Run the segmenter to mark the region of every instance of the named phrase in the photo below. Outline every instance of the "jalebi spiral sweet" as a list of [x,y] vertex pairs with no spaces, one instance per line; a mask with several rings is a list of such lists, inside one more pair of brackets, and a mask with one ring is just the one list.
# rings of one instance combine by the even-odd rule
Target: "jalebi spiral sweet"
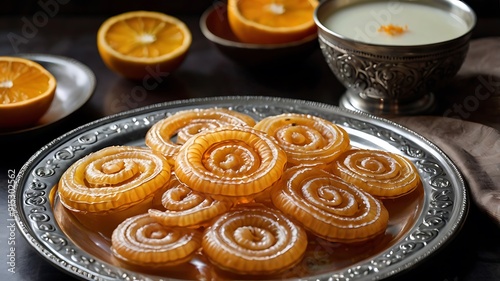
[[221,216],[205,231],[202,242],[203,251],[213,263],[224,270],[243,274],[260,275],[281,272],[294,266],[301,260],[307,247],[307,235],[305,231],[276,209],[250,204],[252,205],[240,205]]
[[353,149],[343,153],[331,166],[332,172],[347,181],[353,183],[367,192],[380,198],[395,198],[406,194],[414,190],[420,183],[420,178],[417,170],[413,163],[406,158],[397,154],[379,150],[361,149]]
[[289,163],[293,165],[323,165],[332,162],[342,152],[350,148],[350,139],[348,133],[341,127],[325,119],[310,115],[293,113],[287,113],[278,115],[266,117],[257,123],[254,128],[265,132],[269,135],[273,136],[287,153]]
[[114,231],[111,237],[111,248],[113,255],[123,262],[129,264],[146,268],[153,268],[177,265],[191,260],[201,246],[201,232],[194,229],[175,227],[165,227],[147,214],[141,214],[129,218],[122,222]]
[[209,197],[204,194],[192,190],[186,185],[178,181],[176,177],[172,177],[169,187],[163,194],[162,199],[162,205],[165,210],[150,209],[148,212],[150,216],[160,223],[166,226],[198,227],[203,226],[208,221],[230,209],[232,204],[228,202],[216,200]]
[[253,127],[256,121],[248,115],[228,109],[222,108],[213,108],[201,109],[200,108],[180,111],[161,120],[152,126],[148,131],[145,137],[145,144],[152,149],[160,152],[170,159],[175,156],[182,144],[194,135],[205,130],[231,125],[236,126],[248,126]]
[[347,243],[364,241],[375,237],[385,232],[388,224],[388,211],[380,201],[369,194],[346,182],[340,178],[324,170],[313,167],[301,166],[296,166],[286,170],[280,183],[272,191],[272,202],[278,209],[294,218],[306,229],[315,235],[329,241]]
[[169,182],[171,174],[171,168],[164,156],[149,149],[130,146],[110,146],[97,151],[82,158],[69,167],[63,174],[59,181],[57,191],[61,202],[66,208],[74,213],[86,225],[90,225],[94,229],[99,225],[103,226],[109,231],[125,218],[146,211],[150,206],[156,192]]
[[263,191],[279,180],[282,174],[287,161],[286,154],[276,141],[264,133],[249,127],[233,127],[219,128],[202,132],[188,140],[181,148],[176,158],[175,173],[180,181],[196,191],[223,197],[243,198],[254,195]]
[[[76,224],[77,228],[99,232],[108,244],[110,238],[113,261],[164,277],[177,276],[187,278],[184,274],[192,269],[210,273],[209,278],[248,279],[247,274],[253,279],[282,277],[288,274],[301,278],[314,248],[313,242],[320,241],[329,244],[346,243],[345,247],[358,247],[358,243],[379,237],[384,241],[392,230],[385,234],[389,224],[389,213],[384,204],[394,213],[394,207],[387,198],[395,198],[412,192],[421,182],[418,171],[411,161],[402,156],[384,151],[353,148],[347,130],[325,119],[306,114],[288,113],[266,117],[256,123],[249,115],[222,108],[207,108],[179,111],[158,122],[147,131],[145,141],[147,148],[127,146],[111,146],[83,157],[68,168],[60,179],[54,201],[58,198],[66,214],[77,219],[83,226]],[[372,244],[364,243],[362,249]]]

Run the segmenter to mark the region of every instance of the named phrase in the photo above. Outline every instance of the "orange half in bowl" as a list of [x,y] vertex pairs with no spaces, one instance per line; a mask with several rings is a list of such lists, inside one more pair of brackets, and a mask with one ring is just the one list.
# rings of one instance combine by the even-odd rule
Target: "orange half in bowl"
[[313,52],[319,49],[317,38],[317,33],[313,33],[298,40],[292,41],[285,43],[267,44],[247,43],[240,40],[233,31],[229,23],[226,5],[217,5],[206,10],[202,15],[200,19],[200,27],[203,35],[215,45],[220,52],[232,60],[242,65],[249,66],[255,66],[268,65],[272,63],[293,62],[306,58]]
[[229,0],[227,4],[229,25],[235,34],[241,41],[249,43],[266,44],[275,44],[286,43],[296,41],[318,32],[313,17],[315,9],[318,4],[318,0]]

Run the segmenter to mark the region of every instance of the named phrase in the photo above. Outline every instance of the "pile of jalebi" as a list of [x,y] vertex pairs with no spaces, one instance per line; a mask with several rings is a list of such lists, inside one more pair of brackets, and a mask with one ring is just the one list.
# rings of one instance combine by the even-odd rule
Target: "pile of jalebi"
[[146,147],[115,146],[106,148],[86,156],[71,166],[63,175],[57,188],[61,203],[80,220],[94,227],[101,225],[111,230],[112,252],[116,258],[125,263],[148,268],[162,268],[189,261],[196,253],[203,253],[217,268],[240,274],[274,274],[289,269],[301,261],[308,245],[308,235],[334,242],[351,243],[369,240],[385,232],[388,225],[389,215],[381,199],[403,196],[416,188],[420,182],[419,174],[411,161],[402,156],[383,151],[355,148],[351,146],[348,133],[340,126],[321,118],[306,114],[288,113],[265,118],[257,122],[248,115],[228,109],[211,108],[180,111],[165,118],[152,126],[145,136]]

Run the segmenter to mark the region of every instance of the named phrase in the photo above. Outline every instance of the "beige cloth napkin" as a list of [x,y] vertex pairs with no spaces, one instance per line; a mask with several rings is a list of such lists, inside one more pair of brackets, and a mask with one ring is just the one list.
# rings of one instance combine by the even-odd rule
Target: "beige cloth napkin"
[[472,200],[474,200],[478,207],[484,211],[494,219],[500,226],[500,132],[491,127],[472,122],[465,121],[452,118],[427,116],[420,116],[418,117],[404,117],[392,118],[392,120],[424,136],[435,144],[449,156],[460,170],[469,187]]
[[462,67],[448,87],[437,94],[441,104],[441,115],[484,124],[500,130],[500,37],[491,37],[471,40],[469,51]]
[[454,161],[461,171],[470,188],[471,196],[478,206],[493,218],[500,226],[500,37],[491,37],[472,40],[465,62],[456,77],[444,91],[437,93],[441,104],[439,116],[392,117],[392,120],[411,129],[427,138],[439,147]]

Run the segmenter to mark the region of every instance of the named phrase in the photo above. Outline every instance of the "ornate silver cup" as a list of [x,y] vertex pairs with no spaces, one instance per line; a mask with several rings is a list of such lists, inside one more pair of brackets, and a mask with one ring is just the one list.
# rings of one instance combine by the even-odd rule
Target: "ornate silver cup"
[[[396,2],[417,2],[441,9],[463,20],[467,26],[467,31],[459,36],[435,43],[400,45],[370,43],[346,37],[327,28],[326,21],[332,13],[349,5],[362,4],[373,0],[327,0],[320,3],[315,12],[314,18],[318,28],[318,38],[322,52],[330,68],[336,77],[347,89],[341,98],[340,105],[347,108],[384,116],[397,115],[410,115],[430,112],[435,108],[436,102],[435,94],[437,90],[448,82],[458,72],[467,54],[471,33],[476,21],[475,13],[463,2],[456,0],[400,0]],[[397,1],[384,1],[388,3]]]

